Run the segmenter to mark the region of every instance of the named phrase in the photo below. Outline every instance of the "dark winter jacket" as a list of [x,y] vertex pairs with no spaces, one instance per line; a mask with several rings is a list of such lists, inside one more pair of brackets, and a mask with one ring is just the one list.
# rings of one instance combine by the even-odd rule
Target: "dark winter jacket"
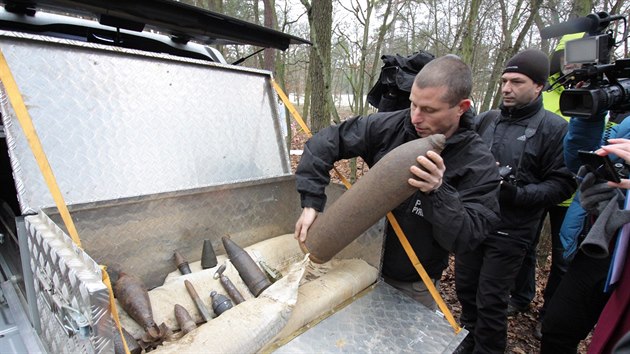
[[[473,248],[481,242],[493,224],[498,221],[498,174],[494,159],[482,141],[471,128],[472,113],[465,113],[460,122],[460,128],[448,139],[441,155],[445,162],[446,170],[441,187],[428,195],[419,191],[395,209],[393,213],[430,277],[439,279],[448,262],[448,251],[460,248]],[[312,207],[319,211],[323,210],[326,201],[324,190],[330,179],[329,172],[335,161],[359,156],[371,167],[392,149],[419,137],[411,123],[410,109],[400,111],[377,113],[368,116],[351,118],[340,124],[323,129],[307,142],[299,165],[296,171],[297,187],[302,199],[302,207]],[[388,225],[383,265],[383,275],[401,281],[419,281],[419,276],[410,262],[392,229]]]
[[[509,166],[513,169],[510,178],[501,185],[500,199],[501,211],[501,221],[494,233],[528,244],[532,242],[545,209],[565,200],[575,191],[576,186],[572,173],[566,168],[563,157],[563,139],[567,131],[567,123],[563,118],[543,109],[542,100],[539,96],[534,102],[517,109],[507,109],[501,105],[500,115],[479,132],[482,138],[490,148],[497,162],[502,166]],[[476,128],[483,127],[484,117],[489,114],[497,115],[495,111],[481,113],[475,120]]]

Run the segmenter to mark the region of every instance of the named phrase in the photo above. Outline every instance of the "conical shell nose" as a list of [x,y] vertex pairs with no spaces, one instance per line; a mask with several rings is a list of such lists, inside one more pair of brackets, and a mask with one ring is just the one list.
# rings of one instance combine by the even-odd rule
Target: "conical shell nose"
[[202,269],[214,268],[217,264],[217,260],[215,252],[210,241],[206,239],[203,243],[202,253],[201,258],[201,263]]
[[261,292],[271,285],[271,283],[260,268],[256,264],[247,252],[227,237],[222,237],[222,241],[227,254],[231,262],[234,266],[252,294],[257,297]]

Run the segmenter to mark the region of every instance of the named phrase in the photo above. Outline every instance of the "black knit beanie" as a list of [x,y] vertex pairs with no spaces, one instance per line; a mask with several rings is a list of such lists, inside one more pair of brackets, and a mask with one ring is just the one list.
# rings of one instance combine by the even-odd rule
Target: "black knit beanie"
[[535,49],[527,49],[516,54],[507,62],[503,73],[511,72],[520,73],[526,75],[536,83],[541,84],[545,84],[549,75],[549,60],[546,54],[539,50]]

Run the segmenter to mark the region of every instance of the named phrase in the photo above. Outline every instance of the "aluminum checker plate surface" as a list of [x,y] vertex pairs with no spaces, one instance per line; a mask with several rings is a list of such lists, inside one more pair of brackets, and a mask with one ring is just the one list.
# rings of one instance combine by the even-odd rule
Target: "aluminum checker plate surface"
[[[68,205],[180,190],[287,175],[291,173],[283,129],[277,111],[276,96],[270,83],[268,72],[235,68],[225,65],[178,59],[169,56],[147,55],[125,49],[107,50],[105,46],[0,32],[0,46],[20,90],[64,198]],[[21,205],[24,214],[55,205],[6,96],[5,88],[0,84],[0,111],[5,124],[10,155]]]
[[283,346],[273,352],[277,354],[320,353],[420,353],[424,354],[439,353],[452,353],[469,331],[462,329],[457,335],[446,320],[421,304],[401,293],[383,281],[379,281],[373,289],[350,304],[307,330]]
[[[98,265],[82,250],[50,219],[42,211],[38,215],[25,217],[25,222],[29,236],[29,250],[31,254],[31,267],[35,276],[35,284],[37,295],[37,305],[41,320],[43,341],[49,346],[48,350],[52,353],[113,353],[113,322],[110,316],[108,290],[101,280],[101,271]],[[90,322],[91,332],[88,338],[82,338],[78,335],[68,336],[59,324],[59,307],[54,304],[69,306],[80,311]]]

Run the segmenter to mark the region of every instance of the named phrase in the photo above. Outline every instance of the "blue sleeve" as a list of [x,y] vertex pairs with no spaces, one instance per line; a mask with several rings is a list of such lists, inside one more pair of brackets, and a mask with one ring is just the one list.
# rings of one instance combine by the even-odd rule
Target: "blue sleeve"
[[589,151],[598,149],[601,145],[602,135],[604,128],[604,120],[592,120],[576,118],[571,118],[569,124],[569,128],[564,140],[564,157],[566,166],[568,167],[570,171],[576,174],[581,164],[578,154],[578,150],[587,150]]

